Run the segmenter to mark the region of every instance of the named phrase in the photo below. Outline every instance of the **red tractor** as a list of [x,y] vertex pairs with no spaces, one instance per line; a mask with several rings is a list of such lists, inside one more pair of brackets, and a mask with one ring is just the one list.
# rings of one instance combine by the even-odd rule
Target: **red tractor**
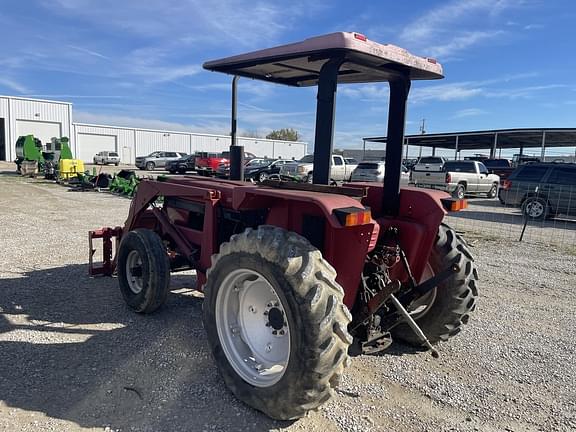
[[[210,70],[238,76],[299,87],[318,85],[313,184],[267,181],[262,186],[240,181],[184,176],[140,182],[124,228],[105,228],[90,233],[90,273],[111,275],[116,271],[123,298],[138,313],[152,313],[164,303],[170,287],[170,274],[179,270],[196,269],[198,289],[204,293],[203,320],[212,352],[226,385],[242,401],[276,419],[296,419],[329,400],[351,355],[383,351],[396,339],[430,349],[436,357],[435,344],[459,333],[477,302],[477,273],[467,243],[442,222],[447,210],[459,210],[466,201],[451,199],[446,193],[408,187],[399,189],[406,105],[411,80],[443,78],[441,66],[434,59],[417,57],[396,46],[378,44],[357,33],[334,33],[287,45],[209,62],[203,66]],[[390,93],[385,178],[383,184],[372,183],[329,186],[337,83],[359,83],[388,81]],[[92,264],[92,238],[104,238],[104,263],[98,268]],[[231,146],[232,174],[238,178],[241,151]],[[114,258],[112,240],[116,236],[118,246]]]

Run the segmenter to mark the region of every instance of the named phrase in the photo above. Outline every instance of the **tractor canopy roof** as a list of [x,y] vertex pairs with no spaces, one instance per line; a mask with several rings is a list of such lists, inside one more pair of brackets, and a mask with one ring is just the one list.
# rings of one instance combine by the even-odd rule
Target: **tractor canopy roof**
[[338,70],[338,83],[360,83],[388,81],[401,74],[412,80],[426,80],[443,78],[442,66],[434,59],[416,56],[397,46],[377,43],[369,40],[362,34],[350,32],[338,32],[306,39],[303,41],[207,62],[202,65],[205,69],[298,87],[317,85],[321,68],[327,60],[334,58],[344,58],[345,62]]

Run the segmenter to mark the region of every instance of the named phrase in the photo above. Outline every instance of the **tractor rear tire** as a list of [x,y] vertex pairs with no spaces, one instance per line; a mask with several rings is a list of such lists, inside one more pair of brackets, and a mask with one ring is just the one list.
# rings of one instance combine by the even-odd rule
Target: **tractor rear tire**
[[166,249],[160,237],[153,231],[146,229],[137,229],[127,233],[122,239],[118,252],[118,262],[117,266],[118,278],[121,292],[128,306],[139,313],[151,313],[158,309],[165,301],[169,291],[170,279],[170,264]]
[[274,226],[261,226],[254,230],[249,228],[242,233],[232,236],[229,242],[221,245],[219,254],[213,256],[204,290],[203,317],[210,347],[224,381],[233,394],[241,401],[275,419],[288,420],[300,418],[330,399],[348,362],[347,351],[352,339],[346,329],[352,317],[343,302],[344,291],[335,280],[336,272],[323,258],[319,251],[298,234]]
[[[436,274],[446,269],[457,256],[459,270],[452,278],[441,283],[435,288],[436,292],[431,304],[421,313],[412,316],[432,344],[447,340],[461,331],[463,326],[469,322],[469,314],[475,310],[478,296],[478,290],[477,286],[478,274],[474,264],[474,260],[465,241],[449,226],[442,224],[439,228],[434,249],[432,251],[429,261],[431,271]],[[393,337],[416,346],[421,346],[422,342],[407,324],[401,324],[392,330]],[[407,309],[410,313],[412,308],[408,304]]]

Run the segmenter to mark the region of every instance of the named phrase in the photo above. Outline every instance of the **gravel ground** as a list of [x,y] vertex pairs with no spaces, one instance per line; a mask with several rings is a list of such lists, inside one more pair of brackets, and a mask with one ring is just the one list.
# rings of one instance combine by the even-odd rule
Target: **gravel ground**
[[127,214],[129,200],[107,194],[72,192],[63,187],[0,172],[0,399],[0,431],[67,431],[90,430],[153,431],[266,431],[273,430],[320,431],[576,431],[576,400],[575,311],[576,256],[560,249],[478,237],[471,238],[481,278],[479,308],[463,333],[440,347],[440,360],[397,343],[383,355],[354,357],[335,399],[318,411],[294,423],[273,421],[238,402],[225,388],[209,352],[201,320],[201,300],[195,291],[193,274],[177,274],[172,279],[173,291],[164,307],[150,317],[131,313],[122,301],[115,279],[87,277],[87,230],[106,225],[121,225]]

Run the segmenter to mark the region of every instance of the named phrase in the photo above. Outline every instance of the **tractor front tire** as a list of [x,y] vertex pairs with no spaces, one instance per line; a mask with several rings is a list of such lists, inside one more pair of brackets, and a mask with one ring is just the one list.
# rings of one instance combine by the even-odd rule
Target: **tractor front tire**
[[[434,290],[434,295],[430,295],[431,303],[427,305],[420,305],[424,310],[418,314],[415,309],[418,299],[406,308],[432,344],[447,340],[461,331],[463,326],[469,322],[469,314],[475,310],[478,296],[478,290],[477,286],[478,274],[474,264],[474,260],[465,241],[449,226],[442,224],[439,228],[434,249],[432,251],[429,261],[430,270],[436,274],[446,269],[456,257],[459,270],[453,277],[439,284]],[[393,337],[416,346],[421,346],[422,342],[407,324],[401,324],[392,330]]]
[[169,290],[170,280],[170,264],[166,249],[160,237],[153,231],[146,229],[136,229],[123,236],[118,252],[117,272],[121,292],[128,306],[139,313],[151,313],[158,309],[165,301]]
[[298,419],[330,399],[348,362],[347,351],[352,339],[346,329],[352,317],[343,302],[344,291],[335,280],[336,272],[323,258],[320,252],[301,236],[277,227],[261,226],[254,230],[249,228],[242,233],[232,236],[229,242],[221,245],[219,254],[213,256],[204,291],[203,316],[209,344],[224,381],[233,394],[241,401],[275,419],[284,420]]

